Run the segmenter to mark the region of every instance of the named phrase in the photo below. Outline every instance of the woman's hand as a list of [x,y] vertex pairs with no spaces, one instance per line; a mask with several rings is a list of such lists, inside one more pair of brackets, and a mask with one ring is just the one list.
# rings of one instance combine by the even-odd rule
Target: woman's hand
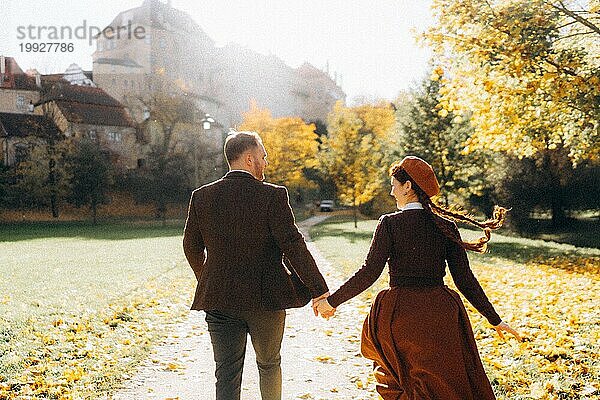
[[317,306],[320,301],[330,296],[330,292],[328,290],[327,292],[316,298],[313,298],[312,301],[312,307],[314,314],[314,315],[318,317],[319,313],[317,309]]
[[336,309],[331,306],[327,300],[328,299],[322,299],[324,300],[320,300],[317,304],[317,309],[323,318],[328,319],[334,315],[336,310]]
[[502,340],[506,340],[505,339],[503,332],[507,332],[513,335],[520,342],[522,342],[522,339],[518,332],[511,327],[506,323],[505,322],[501,322],[501,323],[495,326],[494,327],[494,328]]

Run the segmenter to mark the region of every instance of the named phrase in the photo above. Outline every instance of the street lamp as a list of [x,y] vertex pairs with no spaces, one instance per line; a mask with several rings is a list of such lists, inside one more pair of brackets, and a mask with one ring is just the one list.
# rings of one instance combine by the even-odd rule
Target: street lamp
[[210,130],[211,126],[215,121],[210,115],[210,114],[207,113],[203,119],[201,121],[203,125],[203,129],[206,130]]
[[[200,183],[200,175],[199,166],[200,168],[198,157],[199,159],[198,148],[198,140],[194,140],[194,180],[197,187]],[[205,135],[207,135],[213,126],[217,127],[220,125],[216,121],[211,115],[207,113],[200,121]],[[211,154],[211,152],[206,152],[205,155],[211,157],[214,155],[218,155],[220,152],[215,153]]]
[[[223,146],[225,141],[225,137],[226,135],[222,125],[219,124],[211,115],[207,113],[203,119],[201,120],[203,129],[205,131],[209,131],[213,127],[213,123],[221,132],[221,136],[222,141],[221,146]],[[224,174],[227,170],[227,166],[222,149],[215,153],[215,155],[221,155],[222,159],[222,163],[221,168]]]

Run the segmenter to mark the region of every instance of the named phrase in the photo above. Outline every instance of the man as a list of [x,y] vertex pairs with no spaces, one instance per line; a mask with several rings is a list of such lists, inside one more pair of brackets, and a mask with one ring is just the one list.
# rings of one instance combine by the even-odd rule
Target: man
[[247,336],[249,334],[255,351],[259,372],[262,400],[280,400],[282,379],[280,349],[284,331],[285,309],[299,306],[289,272],[282,263],[283,255],[289,259],[291,266],[310,291],[316,316],[316,302],[328,295],[328,288],[295,223],[286,188],[263,182],[267,154],[258,134],[253,132],[236,132],[228,136],[225,142],[224,151],[230,170],[223,178],[195,190],[191,197],[185,229],[183,243],[185,255],[195,274],[198,282],[192,309],[205,311],[216,364],[216,400],[239,400]]

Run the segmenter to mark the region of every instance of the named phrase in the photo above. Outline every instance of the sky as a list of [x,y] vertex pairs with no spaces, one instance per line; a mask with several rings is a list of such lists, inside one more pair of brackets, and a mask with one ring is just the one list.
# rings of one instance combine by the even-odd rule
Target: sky
[[[425,30],[432,22],[430,11],[431,0],[269,0],[227,0],[171,0],[173,6],[188,13],[211,38],[220,46],[233,42],[247,47],[263,54],[274,54],[293,68],[306,61],[323,70],[328,65],[332,76],[336,73],[340,84],[350,100],[360,96],[393,100],[401,90],[407,90],[427,75],[428,61],[432,52],[416,44],[415,35]],[[86,25],[86,31],[92,26],[104,29],[120,11],[140,6],[144,0],[80,0],[76,2],[69,0],[3,0],[0,22],[0,54],[15,57],[22,69],[35,68],[42,73],[63,72],[72,63],[76,63],[86,70],[92,70],[91,54],[95,51],[88,39],[60,40],[65,43],[73,42],[73,53],[26,53],[20,47],[33,40],[18,39],[18,26],[69,26],[73,29]]]

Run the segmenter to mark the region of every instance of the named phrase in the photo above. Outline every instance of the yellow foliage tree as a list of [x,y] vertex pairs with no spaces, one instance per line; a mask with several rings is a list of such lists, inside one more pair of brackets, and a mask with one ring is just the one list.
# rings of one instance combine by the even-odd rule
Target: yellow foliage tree
[[339,199],[342,203],[354,207],[355,228],[357,224],[357,207],[362,204],[371,200],[385,184],[387,167],[386,148],[395,126],[395,115],[389,104],[365,105],[353,107],[347,107],[339,100],[328,117],[328,135],[323,144],[323,163],[326,170],[332,177],[336,185]]
[[579,2],[564,0],[433,0],[433,9],[438,21],[425,35],[426,42],[433,47],[439,67],[432,79],[441,79],[441,114],[451,112],[471,113],[471,121],[475,129],[466,149],[478,148],[504,152],[519,157],[531,157],[547,151],[565,149],[574,163],[582,160],[597,159],[600,155],[599,135],[600,131],[600,22],[597,11],[598,0],[587,2],[587,11]]
[[268,154],[269,165],[266,172],[269,181],[295,188],[308,188],[315,185],[305,177],[303,172],[304,168],[315,168],[318,163],[317,157],[318,147],[317,137],[314,124],[308,124],[298,117],[291,117],[273,118],[269,110],[259,108],[256,103],[252,103],[249,111],[245,113],[243,121],[238,129],[246,131],[256,131],[261,137]]

